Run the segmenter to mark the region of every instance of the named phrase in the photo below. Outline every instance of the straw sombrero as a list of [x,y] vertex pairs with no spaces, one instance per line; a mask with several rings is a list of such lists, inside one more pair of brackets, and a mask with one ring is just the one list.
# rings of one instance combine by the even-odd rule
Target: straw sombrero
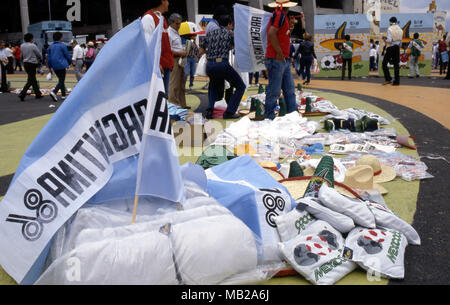
[[373,170],[373,176],[374,174],[373,181],[375,183],[382,183],[394,180],[396,177],[396,172],[394,168],[387,166],[381,164],[378,158],[373,155],[368,154],[361,157],[356,161],[356,166],[365,165],[370,166]]
[[279,181],[285,179],[284,175],[280,172],[279,172],[277,168],[269,167],[263,167],[275,180]]
[[385,188],[378,184],[374,183],[374,179],[373,170],[371,166],[367,165],[358,165],[348,169],[345,175],[344,182],[347,186],[363,190],[370,190],[374,189],[379,191],[381,194],[385,194],[388,192]]
[[[279,181],[282,185],[286,187],[293,198],[296,200],[303,197],[310,181],[313,176],[306,176],[302,177],[288,178]],[[344,184],[334,181],[334,188],[340,193],[349,197],[353,198],[357,198],[361,199],[361,197],[353,190],[348,186]]]
[[296,2],[292,2],[288,0],[275,0],[277,1],[268,4],[269,7],[273,8],[278,6],[287,7],[293,7],[298,5],[298,3]]

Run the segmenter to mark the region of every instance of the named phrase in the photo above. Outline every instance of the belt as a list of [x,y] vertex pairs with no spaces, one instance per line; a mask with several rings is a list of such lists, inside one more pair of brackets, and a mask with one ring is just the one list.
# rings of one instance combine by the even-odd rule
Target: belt
[[83,58],[78,58],[75,60],[83,60]]
[[224,61],[228,61],[228,59],[224,58],[216,58],[212,59],[208,59],[207,61],[212,62],[217,62],[219,63]]

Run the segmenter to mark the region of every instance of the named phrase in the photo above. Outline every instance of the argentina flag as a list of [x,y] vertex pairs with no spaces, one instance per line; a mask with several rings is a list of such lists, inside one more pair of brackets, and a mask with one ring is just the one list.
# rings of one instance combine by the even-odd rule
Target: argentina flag
[[267,27],[272,14],[259,9],[239,4],[235,4],[234,7],[235,29],[240,29],[234,32],[236,65],[240,72],[255,72],[267,69],[266,68],[264,63],[265,57],[265,52],[267,44]]
[[[136,169],[133,176],[125,170],[136,167],[143,137],[147,132],[144,127],[148,104],[156,108],[149,112],[159,117],[154,128],[167,135],[169,128],[164,121],[165,103],[163,99],[157,109],[158,102],[154,99],[160,95],[151,92],[151,82],[155,80],[155,73],[159,75],[160,42],[162,31],[162,21],[151,35],[145,35],[140,18],[130,24],[115,35],[103,48],[89,70],[35,139],[25,153],[6,194],[0,205],[0,266],[20,284],[33,284],[41,273],[53,235],[78,209],[107,185],[112,176],[126,177],[121,185],[123,189],[130,190],[134,194],[136,187]],[[166,189],[162,189],[158,186],[144,189],[153,195],[163,197],[167,195]],[[171,142],[173,137],[166,136],[155,144],[156,154],[163,153],[161,141]],[[146,174],[161,177],[157,171],[164,169],[155,165],[150,173],[146,170]],[[146,154],[153,155],[151,142],[155,138],[147,139]],[[159,78],[153,90],[160,90]],[[161,156],[156,162],[167,162]],[[152,167],[152,162],[148,161],[144,165]],[[170,175],[161,175],[166,179],[170,179]]]

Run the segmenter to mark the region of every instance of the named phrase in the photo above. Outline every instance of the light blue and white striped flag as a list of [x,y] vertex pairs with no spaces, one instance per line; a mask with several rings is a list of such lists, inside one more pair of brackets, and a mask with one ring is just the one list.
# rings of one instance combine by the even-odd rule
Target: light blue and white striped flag
[[[171,172],[177,171],[172,162],[173,155],[155,156],[166,152],[161,147],[172,146],[173,137],[159,137],[149,138],[144,128],[147,103],[155,109],[149,112],[155,114],[165,107],[165,101],[161,100],[161,108],[157,108],[158,94],[150,89],[161,91],[159,64],[162,21],[147,41],[140,20],[136,20],[114,36],[101,51],[92,66],[26,151],[6,194],[0,205],[0,266],[20,284],[32,284],[41,274],[53,235],[77,210],[107,184],[112,175],[121,176],[117,171],[126,169],[136,163],[136,155],[140,152],[142,138],[146,139],[146,154],[154,158],[144,164],[152,168],[145,173],[162,179],[170,179],[166,169],[159,165],[152,167],[152,161],[172,164]],[[166,197],[168,191],[160,185],[171,181],[161,181],[159,185],[147,186],[143,190],[156,196]],[[136,179],[124,172],[124,188],[136,190]],[[170,127],[161,114],[156,116],[162,117],[156,123],[155,127],[165,135]]]
[[240,72],[256,72],[266,69],[264,62],[267,43],[267,27],[272,14],[259,9],[239,4],[235,4],[234,7],[235,29],[238,29],[234,32],[236,65]]

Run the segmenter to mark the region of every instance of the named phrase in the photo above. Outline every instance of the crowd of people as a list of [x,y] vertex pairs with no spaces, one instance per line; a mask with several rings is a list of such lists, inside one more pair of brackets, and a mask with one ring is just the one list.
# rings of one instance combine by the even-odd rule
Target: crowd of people
[[14,74],[15,71],[25,71],[27,74],[27,81],[19,96],[20,101],[24,101],[28,90],[31,87],[35,93],[36,100],[42,98],[41,92],[39,86],[36,76],[38,73],[44,75],[44,65],[48,68],[50,74],[55,74],[58,79],[58,83],[56,87],[50,95],[56,101],[58,101],[56,94],[60,89],[62,94],[62,99],[65,99],[66,94],[65,89],[65,81],[66,69],[73,65],[77,81],[80,81],[84,73],[89,70],[101,48],[100,44],[96,45],[93,41],[89,41],[88,44],[80,44],[75,40],[71,41],[72,51],[71,56],[66,45],[62,43],[62,34],[56,31],[53,35],[54,44],[50,45],[45,45],[41,51],[35,42],[32,34],[27,32],[24,36],[23,43],[12,46],[10,43],[0,42],[1,78],[1,83],[0,92],[9,92],[7,81],[7,74]]
[[[198,46],[196,42],[197,33],[179,31],[184,18],[178,13],[172,13],[167,21],[163,16],[164,30],[162,35],[160,67],[168,101],[185,109],[191,108],[186,104],[186,83],[191,91],[193,87],[197,63],[202,55],[206,55],[206,74],[209,78],[208,91],[208,108],[205,115],[207,119],[212,118],[214,104],[224,98],[228,104],[223,119],[237,118],[236,112],[246,89],[242,76],[230,63],[230,55],[234,48],[234,18],[231,10],[222,5],[217,5],[214,11],[213,19],[208,24]],[[312,35],[304,31],[305,27],[305,17],[288,11],[298,3],[285,0],[276,0],[268,5],[275,8],[267,29],[266,70],[249,73],[249,85],[258,84],[261,75],[268,80],[264,118],[274,119],[277,102],[282,90],[286,102],[288,113],[295,110],[294,80],[290,69],[292,65],[305,86],[311,82],[311,69],[317,62]],[[38,51],[31,34],[26,34],[22,45],[13,46],[4,43],[0,44],[2,91],[7,92],[6,75],[24,68],[28,75],[28,79],[19,98],[23,101],[30,86],[36,92],[40,92],[35,73],[44,73],[41,66],[46,65],[50,72],[58,76],[58,83],[50,95],[57,102],[57,93],[61,90],[62,99],[66,97],[65,80],[67,67],[73,66],[77,81],[81,80],[84,72],[89,70],[99,50],[91,40],[87,45],[72,41],[73,52],[70,56],[67,48],[61,41],[61,32],[54,34],[54,43],[50,46],[45,46],[43,51]],[[392,16],[384,41],[384,49],[380,51],[380,42],[371,39],[369,47],[370,71],[377,71],[380,59],[385,80],[384,85],[391,84],[397,87],[400,83],[400,50],[402,46],[403,31],[399,26],[396,18]],[[148,2],[150,8],[142,17],[143,26],[147,33],[155,29],[163,15],[169,11],[169,0],[153,0]],[[349,34],[345,36],[345,41],[338,46],[342,63],[341,79],[352,79],[352,62],[354,45]],[[448,73],[445,78],[449,79],[448,59],[449,38],[445,37],[434,46],[433,57],[433,66],[436,70],[439,65],[440,74]],[[410,77],[419,77],[419,59],[424,45],[419,39],[419,34],[415,33],[407,48],[409,49]],[[303,32],[299,41],[293,42],[291,34],[298,19],[301,19]],[[390,69],[393,65],[394,75],[390,75]],[[229,83],[229,88],[225,89],[225,82]],[[42,97],[36,93],[36,98]]]

